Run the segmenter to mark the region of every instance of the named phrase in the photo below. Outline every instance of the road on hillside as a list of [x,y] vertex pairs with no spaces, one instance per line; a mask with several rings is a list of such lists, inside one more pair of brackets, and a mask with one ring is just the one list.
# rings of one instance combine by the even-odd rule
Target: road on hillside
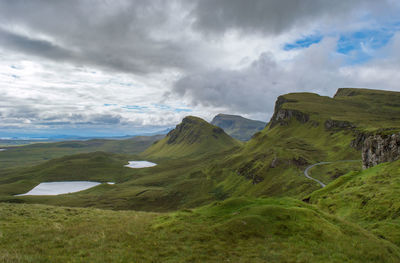
[[308,166],[304,171],[304,173],[305,177],[314,181],[321,185],[322,188],[326,186],[326,185],[317,179],[314,178],[309,175],[308,173],[310,169],[316,166],[321,165],[333,163],[344,162],[356,162],[361,160],[340,160],[342,161],[328,162],[321,162]]

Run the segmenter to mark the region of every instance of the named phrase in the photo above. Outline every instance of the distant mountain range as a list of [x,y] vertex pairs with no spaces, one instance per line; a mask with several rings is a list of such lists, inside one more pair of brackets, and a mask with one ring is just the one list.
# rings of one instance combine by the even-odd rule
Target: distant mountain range
[[257,132],[263,130],[267,123],[260,121],[248,119],[237,115],[219,114],[214,117],[210,123],[221,128],[228,134],[234,138],[242,141],[246,141],[250,140],[253,135]]
[[72,141],[70,140],[76,141],[80,141],[96,139],[102,139],[123,140],[139,136],[145,136],[164,135],[171,131],[174,128],[169,128],[154,132],[150,132],[135,134],[130,134],[118,136],[93,135],[92,136],[88,135],[79,135],[57,134],[0,134],[0,145],[21,145],[33,143],[38,142],[51,142]]

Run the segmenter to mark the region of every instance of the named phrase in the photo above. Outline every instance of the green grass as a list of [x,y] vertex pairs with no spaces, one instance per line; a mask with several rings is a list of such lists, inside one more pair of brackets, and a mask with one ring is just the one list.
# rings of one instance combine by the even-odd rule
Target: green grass
[[324,183],[327,184],[335,180],[341,176],[346,174],[350,172],[351,171],[360,171],[362,168],[362,161],[360,160],[358,161],[343,161],[345,162],[340,161],[327,164],[319,165],[312,168],[308,171],[309,175],[314,178],[319,180]]
[[[132,169],[123,166],[130,160],[141,160],[138,156],[115,154],[100,152],[91,153],[68,156],[53,160],[33,167],[13,169],[2,173],[0,179],[0,201],[11,202],[39,203],[56,205],[88,207],[89,206],[113,209],[130,209],[150,211],[169,211],[181,208],[193,207],[221,199],[221,195],[218,191],[217,185],[221,179],[206,175],[206,165],[210,165],[231,152],[224,152],[202,158],[193,159],[157,160],[157,166],[140,169]],[[23,196],[17,197],[13,195],[27,192],[41,182],[52,181],[64,181],[67,180],[86,180],[102,182],[116,182],[115,186],[103,184],[81,192],[56,196]]]
[[389,240],[397,245],[400,245],[400,165],[400,160],[392,163],[384,163],[369,169],[358,172],[352,172],[341,177],[322,189],[311,194],[310,201],[326,211],[346,220],[358,223],[365,228],[371,231],[381,237]]
[[138,154],[143,151],[156,141],[161,139],[165,136],[159,135],[154,136],[138,136],[130,139],[122,140],[111,140],[99,139],[84,141],[71,141],[52,143],[40,143],[23,146],[13,147],[7,148],[7,151],[0,152],[0,171],[6,169],[20,167],[42,163],[52,159],[68,155],[101,151],[113,153]]
[[185,157],[188,158],[194,158],[227,150],[231,148],[240,146],[240,142],[227,135],[222,129],[207,122],[199,118],[190,116],[184,118],[181,124],[180,124],[163,139],[154,144],[145,151],[141,156],[148,158],[166,159],[179,158]]
[[333,98],[318,95],[311,93],[295,93],[283,95],[284,98],[291,101],[284,104],[283,109],[295,109],[305,113],[310,114],[310,119],[318,122],[329,119],[343,121],[347,121],[356,125],[359,130],[364,131],[374,132],[388,129],[392,132],[400,130],[400,93],[396,92],[362,89],[339,89],[337,95]]
[[236,198],[195,209],[163,214],[128,211],[112,211],[93,209],[60,208],[38,205],[0,204],[0,261],[5,262],[399,262],[400,252],[398,248],[386,241],[377,238],[355,225],[337,219],[299,201],[285,198],[281,199],[268,199]]
[[336,161],[346,159],[359,159],[361,154],[349,146],[354,134],[350,131],[340,131],[332,133],[320,125],[316,127],[310,123],[302,124],[293,119],[288,126],[277,126],[272,129],[267,128],[256,135],[240,149],[225,157],[214,165],[207,168],[205,173],[214,178],[220,178],[219,186],[231,196],[287,196],[299,198],[320,188],[318,184],[304,177],[303,172],[308,165],[323,161]]
[[[267,127],[244,144],[231,138],[220,129],[198,118],[189,117],[165,138],[155,143],[145,152],[137,155],[142,148],[123,142],[90,146],[86,143],[69,142],[57,144],[24,146],[0,153],[0,163],[9,168],[0,170],[0,201],[9,203],[0,203],[0,262],[47,262],[51,261],[90,262],[220,262],[228,259],[232,262],[399,262],[400,230],[400,161],[380,165],[360,172],[360,163],[338,163],[314,167],[310,175],[330,184],[321,190],[319,185],[303,176],[303,171],[307,166],[318,162],[360,159],[360,152],[350,146],[358,131],[381,132],[388,133],[400,129],[400,110],[396,102],[399,94],[369,90],[343,89],[333,98],[304,93],[283,95],[291,101],[282,105],[282,109],[294,109],[310,115],[310,121],[303,124],[292,118],[283,126]],[[34,196],[14,197],[13,194],[23,193],[42,181],[59,181],[63,180],[90,180],[102,182],[115,181],[116,185],[103,184],[78,193],[56,196]],[[157,167],[134,169],[122,167],[130,160],[144,160],[157,162]],[[325,123],[329,119],[352,122],[358,128],[326,129]],[[42,206],[33,203],[74,207],[93,207],[117,210],[136,210],[157,212],[112,211]],[[101,148],[114,153],[96,152],[67,156],[63,155]],[[305,197],[312,205],[299,201]],[[49,161],[44,159],[65,156]]]

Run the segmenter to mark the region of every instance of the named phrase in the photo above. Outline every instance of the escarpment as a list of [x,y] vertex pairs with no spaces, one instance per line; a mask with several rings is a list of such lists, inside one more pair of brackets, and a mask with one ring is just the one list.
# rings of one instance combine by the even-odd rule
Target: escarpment
[[400,133],[396,133],[389,135],[372,135],[365,139],[363,145],[362,150],[363,169],[369,168],[381,163],[385,162],[389,162],[397,160],[400,158]]
[[298,110],[292,109],[288,109],[282,108],[283,104],[289,102],[296,102],[295,100],[291,100],[287,99],[283,96],[279,96],[275,104],[275,110],[270,122],[270,129],[271,129],[277,125],[285,126],[288,125],[289,120],[293,118],[302,123],[304,123],[308,122],[310,118],[309,115],[302,112]]

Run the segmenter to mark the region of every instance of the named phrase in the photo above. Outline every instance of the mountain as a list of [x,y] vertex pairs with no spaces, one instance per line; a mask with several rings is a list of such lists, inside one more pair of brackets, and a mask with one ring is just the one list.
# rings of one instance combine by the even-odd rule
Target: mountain
[[[59,261],[71,260],[75,247],[70,247],[71,236],[78,240],[93,261],[101,261],[101,257],[111,261],[187,261],[218,262],[228,259],[233,262],[400,262],[400,176],[400,93],[394,92],[360,89],[339,89],[333,98],[311,93],[291,93],[278,97],[272,118],[267,126],[243,144],[232,138],[221,129],[195,117],[187,117],[165,137],[153,143],[146,151],[139,155],[98,152],[67,156],[45,162],[33,167],[24,166],[16,169],[0,170],[0,216],[9,223],[3,234],[10,242],[0,243],[0,252],[15,249],[25,255],[32,255],[31,261],[37,261],[32,251],[42,250]],[[13,194],[26,192],[39,182],[66,180],[95,180],[101,182],[116,181],[115,185],[103,184],[81,192],[51,197],[37,196],[13,196]],[[142,160],[149,158],[158,164],[154,168],[132,169],[124,167],[128,160]],[[37,206],[30,203],[101,208],[117,210],[135,210],[152,212],[114,211]],[[326,184],[325,188],[304,176],[306,168],[321,162],[330,162],[308,169],[310,175]],[[23,234],[33,246],[26,246],[20,241],[19,229],[23,229]],[[79,149],[80,144],[67,142],[57,145],[72,149]],[[44,232],[30,223],[41,222],[51,227]],[[46,156],[51,156],[64,148],[51,146]],[[112,258],[115,253],[100,254],[118,246],[118,259]],[[13,253],[4,253],[7,261],[13,261]],[[35,236],[42,236],[46,242],[34,242]],[[118,145],[119,151],[130,150],[123,145]],[[0,160],[8,155],[6,150],[0,154]],[[19,157],[15,156],[7,161],[16,162]],[[88,221],[81,221],[82,213]],[[102,235],[94,235],[93,228]],[[162,248],[155,252],[154,245]]]
[[[278,97],[275,106],[274,113],[268,125],[261,131],[257,133],[238,151],[228,156],[208,171],[211,175],[225,174],[225,181],[219,185],[222,192],[238,195],[249,194],[255,196],[287,196],[300,198],[320,188],[319,184],[306,178],[303,173],[307,166],[320,162],[334,162],[342,160],[360,160],[351,164],[345,162],[330,166],[325,172],[332,175],[325,177],[325,185],[351,170],[362,170],[361,164],[362,156],[361,151],[364,141],[371,134],[383,133],[389,135],[400,130],[400,93],[396,92],[360,89],[339,89],[333,98],[311,93],[296,93],[286,94]],[[246,180],[253,186],[246,186],[242,182],[239,186],[236,182],[238,176]],[[389,147],[380,147],[385,149]]]
[[184,118],[180,124],[174,129],[167,134],[165,138],[155,143],[144,152],[142,156],[153,158],[165,158],[196,157],[206,154],[212,154],[230,149],[236,146],[240,146],[240,143],[225,133],[223,129],[213,125],[198,117],[189,116]]
[[247,141],[257,132],[261,130],[265,127],[267,123],[261,121],[251,120],[237,115],[217,114],[210,123],[221,128],[228,134],[234,138],[243,141]]

